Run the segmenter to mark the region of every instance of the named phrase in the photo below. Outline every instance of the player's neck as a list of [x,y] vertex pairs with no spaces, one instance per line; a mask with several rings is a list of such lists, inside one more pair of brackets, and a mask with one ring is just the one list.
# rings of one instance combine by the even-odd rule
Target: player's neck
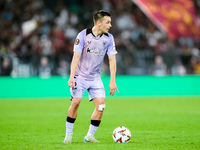
[[92,33],[96,36],[101,36],[103,34],[101,30],[97,29],[99,28],[95,26],[92,28]]

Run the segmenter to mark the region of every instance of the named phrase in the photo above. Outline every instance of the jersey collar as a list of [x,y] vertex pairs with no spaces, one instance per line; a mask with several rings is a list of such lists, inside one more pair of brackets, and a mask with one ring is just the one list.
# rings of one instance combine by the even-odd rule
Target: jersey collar
[[[90,34],[90,33],[95,37],[97,37],[93,34],[92,29],[93,28],[88,28],[86,31],[86,35]],[[105,35],[109,37],[108,33],[103,33],[100,37],[103,35]]]

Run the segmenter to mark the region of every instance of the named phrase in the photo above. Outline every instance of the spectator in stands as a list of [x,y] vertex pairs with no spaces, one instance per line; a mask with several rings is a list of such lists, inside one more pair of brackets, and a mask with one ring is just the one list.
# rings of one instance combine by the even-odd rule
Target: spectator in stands
[[3,58],[1,69],[0,72],[1,77],[2,76],[10,76],[12,71],[12,65],[10,59],[6,57]]
[[51,66],[49,62],[49,58],[45,56],[43,56],[40,61],[40,65],[38,69],[38,74],[40,77],[47,78],[51,76],[52,74],[52,70]]
[[174,75],[186,75],[186,69],[183,65],[180,59],[178,57],[176,60],[176,63],[172,66],[171,70],[171,74]]
[[59,65],[56,71],[57,75],[64,76],[62,77],[67,77],[69,75],[70,67],[69,63],[65,60],[64,59],[60,59],[62,60],[59,60]]
[[165,63],[163,61],[163,57],[161,55],[157,55],[154,60],[154,63],[151,68],[150,73],[151,74],[157,76],[163,76],[167,75],[167,67]]

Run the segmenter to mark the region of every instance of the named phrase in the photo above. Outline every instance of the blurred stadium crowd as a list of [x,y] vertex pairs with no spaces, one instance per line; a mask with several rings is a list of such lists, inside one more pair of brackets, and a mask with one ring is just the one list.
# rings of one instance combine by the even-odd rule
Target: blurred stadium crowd
[[[167,36],[156,27],[131,0],[56,0],[1,0],[0,3],[0,54],[0,76],[25,77],[34,76],[49,77],[53,75],[68,76],[69,72],[70,64],[73,53],[73,45],[77,35],[82,29],[92,27],[93,23],[92,17],[95,12],[102,9],[111,13],[112,17],[112,27],[110,32],[114,35],[116,46],[118,52],[117,57],[117,66],[118,64],[117,74],[140,75],[150,74],[159,76],[168,75],[177,75],[200,74],[200,43],[198,39],[183,38],[173,41],[167,38]],[[108,63],[108,59],[106,58],[102,68],[102,75],[109,75]],[[194,2],[198,14],[200,27],[200,1],[196,0]]]

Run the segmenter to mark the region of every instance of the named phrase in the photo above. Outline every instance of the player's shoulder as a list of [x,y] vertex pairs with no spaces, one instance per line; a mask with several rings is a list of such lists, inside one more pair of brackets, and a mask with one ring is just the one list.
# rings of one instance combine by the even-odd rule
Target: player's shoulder
[[86,34],[87,29],[84,29],[80,31],[79,34],[84,35]]
[[114,38],[113,37],[113,35],[112,34],[108,32],[109,33],[106,33],[108,37]]

